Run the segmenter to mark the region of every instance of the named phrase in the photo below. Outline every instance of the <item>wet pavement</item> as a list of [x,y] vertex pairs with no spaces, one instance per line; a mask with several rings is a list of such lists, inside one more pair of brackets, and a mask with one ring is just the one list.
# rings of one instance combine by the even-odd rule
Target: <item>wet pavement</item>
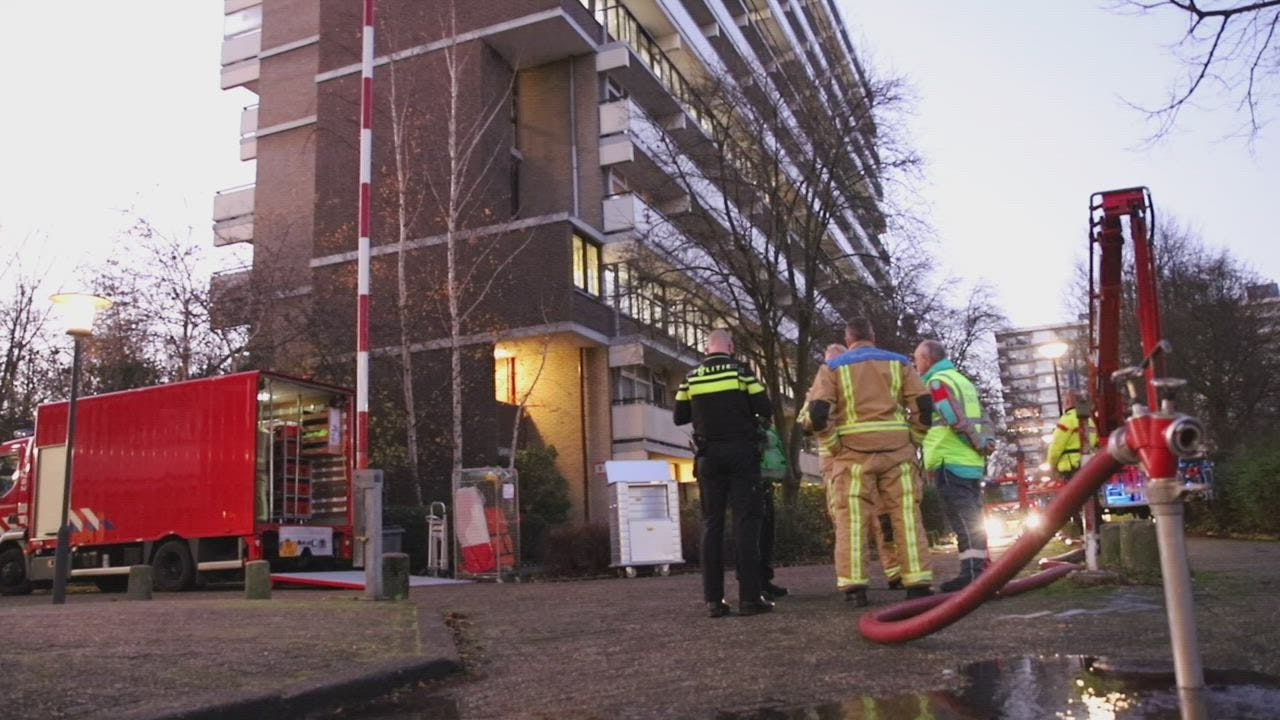
[[[338,716],[344,720],[515,718],[672,718],[694,720],[909,718],[1178,718],[1177,699],[1168,676],[1120,677],[1115,668],[1157,667],[1168,662],[1170,651],[1161,591],[1155,586],[1078,587],[1065,580],[1047,589],[989,604],[944,631],[903,645],[883,646],[864,641],[855,629],[860,612],[833,593],[830,565],[779,568],[777,581],[793,590],[771,615],[711,619],[703,616],[696,573],[639,579],[442,588],[413,595],[418,604],[451,618],[465,673]],[[1235,668],[1255,686],[1209,692],[1214,717],[1278,717],[1280,704],[1273,680],[1249,673],[1280,674],[1280,544],[1213,540],[1190,541],[1201,648],[1206,668]],[[956,572],[954,551],[933,555],[938,580]],[[900,600],[904,594],[872,584],[873,608]],[[1231,704],[1258,695],[1262,711]],[[1117,657],[1099,673],[1089,658]]]
[[[769,707],[738,711],[717,711],[706,720],[968,720],[980,717],[995,720],[1025,720],[1049,717],[1061,720],[1111,718],[1117,720],[1182,720],[1191,711],[1180,702],[1171,671],[1152,673],[1143,663],[1137,671],[1126,670],[1124,662],[1075,656],[1019,657],[973,663],[957,672],[962,684],[958,690],[942,690],[885,697],[859,696],[841,701],[790,707]],[[1208,670],[1198,717],[1240,720],[1273,720],[1280,712],[1280,678],[1251,672]],[[403,699],[368,710],[343,715],[343,720],[455,720],[462,717],[457,701],[448,697],[434,695]]]

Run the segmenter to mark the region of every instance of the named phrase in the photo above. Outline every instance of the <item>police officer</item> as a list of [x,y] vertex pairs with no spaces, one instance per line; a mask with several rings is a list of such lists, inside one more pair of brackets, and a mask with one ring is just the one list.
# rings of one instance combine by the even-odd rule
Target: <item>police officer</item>
[[710,617],[723,617],[731,611],[724,599],[724,575],[722,545],[726,509],[731,507],[733,512],[740,615],[752,615],[772,611],[773,603],[763,597],[760,557],[760,528],[763,505],[758,427],[773,414],[763,387],[746,367],[732,357],[734,345],[728,330],[716,329],[708,337],[706,358],[686,378],[677,391],[674,418],[675,425],[692,423],[697,452],[695,471],[699,486],[703,526],[701,553],[704,598]]
[[901,564],[901,577],[909,598],[931,595],[932,574],[920,505],[922,487],[912,430],[920,434],[931,420],[932,404],[928,394],[908,357],[874,347],[874,330],[867,318],[856,318],[845,325],[847,351],[821,365],[810,389],[806,429],[820,433],[833,424],[838,440],[832,448],[832,489],[836,540],[835,559],[838,589],[859,607],[868,605],[867,545],[873,523],[878,522],[876,504],[878,497],[882,511],[890,515]]
[[985,471],[985,457],[994,447],[994,437],[985,423],[976,387],[948,358],[944,346],[935,340],[924,340],[914,351],[914,362],[931,394],[934,409],[933,422],[924,440],[924,463],[926,471],[932,474],[942,497],[947,518],[956,534],[961,568],[957,577],[942,583],[941,588],[945,593],[963,589],[987,568],[988,561],[987,538],[984,521],[981,486]]

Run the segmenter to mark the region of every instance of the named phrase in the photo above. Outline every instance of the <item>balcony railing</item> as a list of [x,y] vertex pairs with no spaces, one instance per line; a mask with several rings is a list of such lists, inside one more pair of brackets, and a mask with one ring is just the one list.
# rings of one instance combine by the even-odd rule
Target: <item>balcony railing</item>
[[713,116],[694,91],[692,86],[684,77],[668,57],[654,38],[625,6],[605,0],[580,0],[581,4],[594,15],[608,37],[626,44],[671,94],[690,117],[694,119],[709,137],[713,136],[715,127]]
[[638,403],[612,406],[613,441],[651,441],[666,447],[685,451],[692,456],[690,431],[684,427],[679,427],[674,424],[671,410],[648,403]]

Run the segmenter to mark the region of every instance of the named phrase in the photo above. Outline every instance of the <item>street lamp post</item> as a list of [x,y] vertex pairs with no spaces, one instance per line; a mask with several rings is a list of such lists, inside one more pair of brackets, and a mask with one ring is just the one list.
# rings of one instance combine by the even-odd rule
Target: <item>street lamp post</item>
[[70,529],[68,521],[72,484],[73,453],[82,339],[92,334],[92,326],[96,312],[110,307],[111,302],[104,298],[81,293],[60,293],[52,296],[51,300],[62,313],[65,330],[73,339],[73,358],[70,394],[68,406],[64,482],[61,512],[61,521],[58,531],[52,597],[53,604],[64,604],[67,581],[70,569]]

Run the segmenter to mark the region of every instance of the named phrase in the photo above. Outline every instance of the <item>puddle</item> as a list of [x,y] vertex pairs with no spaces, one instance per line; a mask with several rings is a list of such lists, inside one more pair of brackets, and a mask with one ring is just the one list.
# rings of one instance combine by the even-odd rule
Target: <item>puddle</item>
[[[976,663],[959,670],[958,677],[965,683],[960,689],[884,697],[858,697],[845,701],[794,707],[773,707],[717,712],[708,717],[715,720],[1086,720],[1179,720],[1197,718],[1230,718],[1234,720],[1270,720],[1277,717],[1280,706],[1280,678],[1247,672],[1206,670],[1205,712],[1183,716],[1170,667],[1077,656],[1012,658]],[[342,720],[453,720],[461,716],[455,699],[436,695],[415,694],[341,713]]]
[[[1171,669],[1130,665],[1074,655],[1043,658],[1018,658],[974,663],[958,673],[965,684],[960,690],[911,694],[882,698],[864,697],[842,702],[791,708],[774,708],[715,714],[715,720],[967,720],[984,717],[994,720],[1054,719],[1179,720],[1183,717]],[[1205,713],[1189,717],[1265,720],[1275,718],[1280,707],[1280,678],[1245,672],[1223,672],[1206,670]]]

